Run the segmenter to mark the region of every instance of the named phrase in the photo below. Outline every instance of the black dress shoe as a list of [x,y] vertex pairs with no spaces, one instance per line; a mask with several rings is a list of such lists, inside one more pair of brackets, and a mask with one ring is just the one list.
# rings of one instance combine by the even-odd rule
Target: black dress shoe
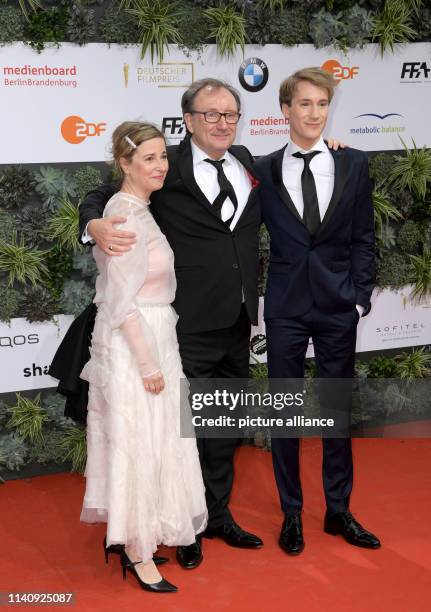
[[293,515],[285,515],[285,517],[279,539],[279,545],[285,552],[291,555],[299,555],[303,550],[305,545],[303,537],[302,522],[300,513]]
[[219,537],[225,541],[230,546],[242,548],[258,548],[263,545],[263,541],[257,536],[251,533],[245,531],[233,521],[214,528],[207,528],[203,535],[208,538]]
[[345,539],[349,543],[356,546],[375,549],[381,546],[379,539],[373,534],[363,528],[361,524],[357,521],[349,511],[332,514],[326,513],[324,524],[324,531],[329,534],[334,535],[341,534]]
[[179,564],[185,569],[191,569],[195,568],[199,566],[203,559],[201,544],[201,537],[197,535],[196,542],[188,546],[178,546],[176,552],[176,557]]

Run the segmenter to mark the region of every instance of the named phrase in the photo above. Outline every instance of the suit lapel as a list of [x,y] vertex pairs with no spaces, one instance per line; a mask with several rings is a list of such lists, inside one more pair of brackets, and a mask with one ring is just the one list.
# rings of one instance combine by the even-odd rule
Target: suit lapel
[[303,224],[303,220],[299,214],[297,209],[292,200],[284,184],[282,174],[282,166],[284,154],[287,145],[280,150],[279,150],[271,161],[271,171],[273,182],[283,203],[287,206],[294,216]]
[[186,137],[180,144],[178,160],[178,169],[183,182],[185,186],[194,196],[200,202],[210,211],[213,216],[221,221],[217,213],[198,185],[194,177],[192,152],[190,142],[190,138]]
[[236,158],[245,169],[249,177],[252,184],[252,187],[250,192],[245,206],[241,214],[238,219],[234,228],[232,231],[235,231],[235,229],[238,225],[241,219],[242,219],[254,200],[256,193],[257,193],[260,182],[257,176],[248,156],[244,148],[234,146],[228,150],[231,155]]
[[334,164],[335,168],[334,175],[334,187],[331,199],[321,224],[315,238],[317,238],[327,225],[337,206],[343,193],[347,177],[347,160],[343,150],[336,151],[329,149],[334,159]]

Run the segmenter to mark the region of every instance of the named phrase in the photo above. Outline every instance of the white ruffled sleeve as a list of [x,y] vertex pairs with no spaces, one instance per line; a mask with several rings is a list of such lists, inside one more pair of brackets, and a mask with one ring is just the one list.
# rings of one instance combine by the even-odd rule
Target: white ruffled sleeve
[[148,377],[160,371],[157,348],[153,334],[142,313],[138,310],[135,300],[138,292],[144,284],[148,269],[148,236],[144,222],[133,212],[137,205],[119,199],[108,204],[105,216],[119,215],[128,218],[125,223],[117,224],[116,228],[136,233],[136,241],[131,250],[120,256],[107,256],[106,269],[106,285],[104,289],[104,304],[110,323],[111,329],[121,329],[138,364],[142,377]]

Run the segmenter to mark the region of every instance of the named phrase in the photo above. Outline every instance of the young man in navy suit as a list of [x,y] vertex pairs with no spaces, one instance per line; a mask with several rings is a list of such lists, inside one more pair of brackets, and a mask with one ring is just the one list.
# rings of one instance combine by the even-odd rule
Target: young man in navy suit
[[[357,323],[368,312],[374,283],[374,216],[366,153],[350,148],[330,151],[322,138],[334,89],[334,78],[319,68],[306,68],[295,73],[281,83],[279,100],[283,115],[290,121],[290,141],[282,149],[260,159],[256,164],[261,180],[262,212],[271,240],[270,260],[264,314],[266,324],[269,376],[273,378],[302,378],[309,337],[313,340],[318,378],[353,378]],[[349,511],[349,499],[352,488],[353,472],[351,441],[349,437],[329,438],[323,437],[323,482],[327,509],[323,529],[332,535],[341,534],[350,544],[370,548],[378,548],[380,543],[377,537],[363,528]],[[299,554],[304,548],[301,517],[303,503],[299,470],[299,438],[273,438],[272,445],[274,470],[283,512],[285,516],[279,540],[280,545],[288,554]]]

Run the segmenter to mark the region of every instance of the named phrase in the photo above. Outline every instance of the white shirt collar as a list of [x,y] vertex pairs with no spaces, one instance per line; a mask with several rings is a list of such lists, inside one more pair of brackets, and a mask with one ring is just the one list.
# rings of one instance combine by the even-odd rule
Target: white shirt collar
[[[205,159],[209,158],[209,155],[206,153],[199,147],[194,143],[192,139],[190,139],[192,153],[193,159],[193,166],[195,167],[199,164],[204,162]],[[224,155],[219,159],[225,159],[226,161],[224,165],[227,165],[231,163],[231,156],[227,150]]]
[[286,156],[292,156],[295,152],[307,153],[311,151],[315,151],[328,152],[328,148],[324,141],[322,135],[315,145],[311,149],[307,150],[300,147],[290,140],[286,148],[285,152]]

